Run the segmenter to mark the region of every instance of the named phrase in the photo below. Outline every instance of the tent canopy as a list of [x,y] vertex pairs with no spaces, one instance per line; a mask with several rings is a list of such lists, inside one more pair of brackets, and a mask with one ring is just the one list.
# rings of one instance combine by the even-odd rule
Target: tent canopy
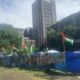
[[61,52],[51,49],[53,50],[49,50],[48,53],[53,53],[51,54],[59,53]]

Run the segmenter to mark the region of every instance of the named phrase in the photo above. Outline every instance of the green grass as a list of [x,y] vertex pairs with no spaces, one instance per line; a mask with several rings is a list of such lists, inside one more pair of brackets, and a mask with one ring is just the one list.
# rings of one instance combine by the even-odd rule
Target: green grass
[[0,80],[50,80],[45,77],[46,73],[45,75],[44,72],[38,71],[29,70],[25,70],[17,68],[6,68],[0,67]]
[[[68,80],[69,77],[69,80],[76,80],[76,76],[73,77],[73,76],[63,76],[63,75],[57,75],[58,73],[61,73],[57,71],[52,71],[53,74],[50,75],[51,74],[46,73],[42,71],[37,71],[37,70],[26,70],[26,69],[20,69],[20,68],[4,68],[4,67],[0,67],[0,80]],[[62,73],[62,72],[61,72]],[[78,80],[78,79],[77,80]]]

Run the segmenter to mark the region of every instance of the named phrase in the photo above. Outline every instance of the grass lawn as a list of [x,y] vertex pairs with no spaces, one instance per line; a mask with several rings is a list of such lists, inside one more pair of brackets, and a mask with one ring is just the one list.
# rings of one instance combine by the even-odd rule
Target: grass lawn
[[54,75],[55,74],[51,75],[45,74],[44,72],[40,71],[26,70],[21,69],[17,68],[8,68],[0,67],[0,80],[80,80],[77,76],[68,76]]
[[0,67],[0,80],[50,80],[44,77],[45,76],[44,72],[39,71],[25,70],[17,68],[6,68]]

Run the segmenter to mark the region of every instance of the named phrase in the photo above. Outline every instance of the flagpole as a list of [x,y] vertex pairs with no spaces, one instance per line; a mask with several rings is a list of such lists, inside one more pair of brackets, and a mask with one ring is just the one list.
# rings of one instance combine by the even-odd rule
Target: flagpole
[[66,52],[65,43],[64,42],[64,38],[63,40],[63,44],[64,54]]
[[22,49],[23,41],[23,34],[22,36],[21,47]]
[[64,66],[66,70],[66,55],[65,56],[66,50],[64,40],[64,34],[65,33],[61,32],[62,40],[64,52],[63,51],[64,57],[64,64],[65,66]]
[[31,54],[33,52],[33,48],[32,39],[31,42]]
[[66,50],[64,40],[64,34],[65,33],[61,32],[62,41],[63,47],[63,51],[66,52]]
[[48,52],[48,48],[46,44],[47,42],[46,38],[44,41],[47,52]]

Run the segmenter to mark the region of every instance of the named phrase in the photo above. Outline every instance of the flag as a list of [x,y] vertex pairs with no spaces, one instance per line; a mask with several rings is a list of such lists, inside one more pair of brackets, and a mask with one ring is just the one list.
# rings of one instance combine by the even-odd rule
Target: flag
[[31,52],[33,52],[33,46],[31,46]]
[[33,48],[35,47],[35,40],[31,40],[31,52],[33,52]]
[[26,45],[24,38],[22,38],[22,48],[27,48]]
[[33,52],[33,41],[31,39],[31,52]]
[[65,36],[64,40],[66,44],[70,44],[73,45],[74,41],[73,39],[70,39],[66,37]]
[[12,49],[16,49],[16,47],[13,43],[12,48]]
[[64,43],[69,45],[73,45],[74,41],[73,39],[68,37],[65,35],[64,34],[62,31],[61,33]]

